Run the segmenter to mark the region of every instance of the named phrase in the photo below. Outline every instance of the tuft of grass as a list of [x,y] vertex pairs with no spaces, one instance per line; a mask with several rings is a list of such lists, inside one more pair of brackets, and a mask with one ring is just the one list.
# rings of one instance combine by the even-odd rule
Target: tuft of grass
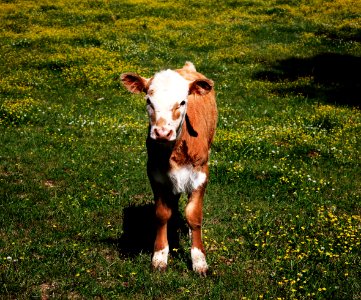
[[[105,0],[79,1],[61,0],[50,2],[7,0],[0,5],[0,298],[44,298],[189,299],[358,299],[361,295],[360,281],[360,154],[361,115],[360,110],[360,39],[361,5],[357,0],[317,1],[187,1],[126,1]],[[122,72],[136,72],[147,78],[163,68],[178,68],[189,60],[194,62],[198,70],[215,81],[219,114],[217,134],[212,148],[210,181],[204,205],[204,223],[203,234],[210,270],[207,278],[199,278],[191,271],[188,235],[183,213],[187,198],[180,198],[180,213],[170,225],[171,253],[168,270],[163,273],[152,272],[150,262],[154,232],[152,194],[146,179],[146,148],[147,120],[143,96],[131,95],[120,86],[119,77]]]

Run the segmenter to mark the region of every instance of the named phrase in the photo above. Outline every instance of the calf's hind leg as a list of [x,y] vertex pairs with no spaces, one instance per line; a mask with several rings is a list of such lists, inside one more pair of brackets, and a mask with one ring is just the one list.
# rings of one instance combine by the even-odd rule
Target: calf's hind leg
[[188,203],[185,210],[186,219],[191,231],[191,244],[192,242],[191,250],[192,266],[194,271],[201,275],[205,276],[208,268],[206,261],[205,253],[202,241],[202,234],[201,230],[202,222],[202,215],[203,197],[205,192],[204,188],[199,188],[191,193]]

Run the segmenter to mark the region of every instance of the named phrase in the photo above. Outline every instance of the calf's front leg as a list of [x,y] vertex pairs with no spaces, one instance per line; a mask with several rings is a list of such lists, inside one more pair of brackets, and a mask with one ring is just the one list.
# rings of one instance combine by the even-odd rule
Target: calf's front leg
[[167,262],[168,258],[169,248],[167,236],[167,224],[170,218],[172,213],[172,209],[168,206],[165,200],[161,197],[157,197],[155,200],[155,205],[156,227],[156,237],[154,247],[154,251],[152,261],[152,265],[154,269],[165,270],[167,266]]
[[202,212],[203,200],[205,189],[203,186],[194,191],[190,194],[188,203],[185,210],[186,219],[190,229],[191,235],[191,244],[192,242],[191,250],[192,266],[194,271],[200,275],[205,276],[208,269],[208,266],[206,260],[205,253],[202,241],[202,234],[201,230],[202,222]]

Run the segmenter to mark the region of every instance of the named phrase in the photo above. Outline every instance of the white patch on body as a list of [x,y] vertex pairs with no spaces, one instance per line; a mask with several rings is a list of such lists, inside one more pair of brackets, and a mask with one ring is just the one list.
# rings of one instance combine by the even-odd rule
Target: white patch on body
[[157,269],[163,269],[167,267],[167,263],[169,250],[169,246],[166,246],[164,249],[154,252],[152,260],[152,266]]
[[195,190],[203,184],[206,180],[206,175],[204,172],[196,171],[190,166],[184,166],[175,170],[171,170],[168,174],[170,179],[173,185],[173,194],[184,193],[190,193]]
[[191,249],[192,266],[194,271],[201,274],[205,274],[208,269],[208,265],[207,265],[205,256],[203,252],[199,249],[195,247]]
[[166,70],[155,74],[155,75],[149,87],[148,91],[152,91],[145,97],[149,99],[150,103],[147,107],[148,113],[150,117],[153,116],[156,122],[162,118],[167,122],[160,128],[154,124],[151,124],[150,136],[153,140],[157,138],[154,129],[166,132],[172,131],[172,134],[169,140],[171,141],[176,139],[178,129],[184,119],[186,111],[186,105],[179,106],[180,118],[173,120],[173,112],[172,110],[177,103],[179,104],[183,101],[187,102],[189,87],[189,82],[176,72],[172,70]]

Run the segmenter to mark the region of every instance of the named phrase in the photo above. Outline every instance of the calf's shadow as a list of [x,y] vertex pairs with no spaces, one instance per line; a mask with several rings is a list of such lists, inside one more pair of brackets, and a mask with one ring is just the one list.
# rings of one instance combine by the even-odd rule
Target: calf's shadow
[[[122,254],[129,257],[133,257],[142,253],[147,253],[151,254],[153,250],[156,233],[155,207],[153,203],[140,206],[130,206],[123,209],[123,232],[120,238],[116,239],[107,239],[105,242],[116,246],[117,250]],[[179,212],[179,210],[175,210],[171,218],[168,223],[168,237],[169,247],[171,251],[175,248],[179,250],[180,238],[181,235],[188,233],[188,228],[186,222]]]

